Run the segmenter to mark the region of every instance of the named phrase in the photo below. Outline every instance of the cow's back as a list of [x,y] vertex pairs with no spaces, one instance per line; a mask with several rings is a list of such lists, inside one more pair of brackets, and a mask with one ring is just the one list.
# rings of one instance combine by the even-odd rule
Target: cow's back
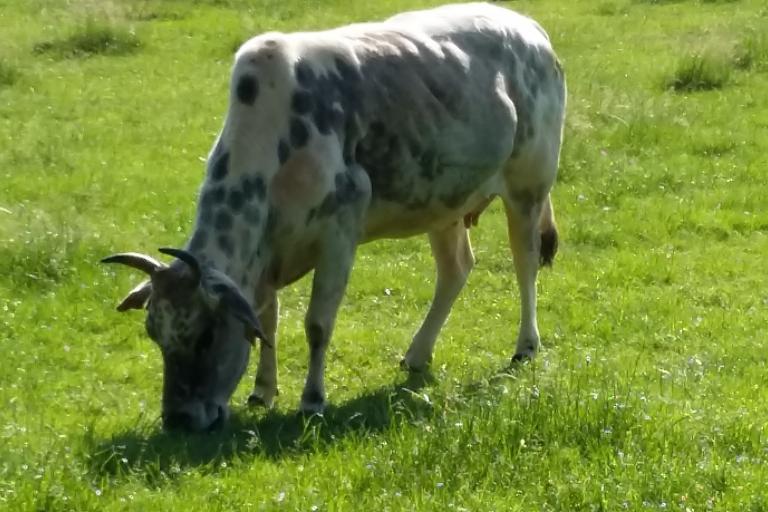
[[[533,21],[512,11],[487,4],[464,4],[402,14],[380,23],[358,24],[322,32],[287,34],[265,34],[246,43],[239,51],[232,82],[237,85],[239,75],[264,75],[260,69],[253,69],[256,55],[275,55],[281,66],[261,59],[266,67],[279,70],[279,76],[266,77],[273,87],[274,99],[265,100],[264,122],[237,122],[246,116],[259,117],[259,111],[243,111],[236,101],[230,109],[228,124],[262,134],[270,124],[278,132],[267,145],[240,136],[251,161],[256,155],[251,148],[275,146],[282,175],[295,167],[318,182],[318,190],[302,199],[307,204],[324,199],[334,185],[334,175],[352,165],[362,166],[371,181],[372,195],[365,238],[411,235],[462,216],[499,191],[503,180],[499,173],[511,157],[526,158],[526,146],[561,128],[564,91],[563,77],[545,32]],[[307,213],[308,222],[323,210],[326,201]],[[290,165],[298,157],[310,164]],[[318,167],[308,172],[307,165]]]

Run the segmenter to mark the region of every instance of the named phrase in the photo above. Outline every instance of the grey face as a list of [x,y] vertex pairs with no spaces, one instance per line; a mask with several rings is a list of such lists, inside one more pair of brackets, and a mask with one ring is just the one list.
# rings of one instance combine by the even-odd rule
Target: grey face
[[211,312],[203,300],[187,300],[196,304],[171,304],[161,297],[155,298],[153,293],[148,310],[147,321],[147,333],[160,347],[163,359],[163,384],[162,411],[163,423],[166,428],[199,431],[221,426],[227,418],[228,412],[227,404],[246,368],[249,356],[250,346],[245,325],[232,316],[224,307]]
[[[222,426],[228,417],[228,402],[247,366],[253,336],[263,336],[253,311],[236,286],[224,275],[212,269],[191,268],[180,260],[168,267],[142,255],[124,254],[108,258],[103,261],[123,263],[150,273],[150,280],[133,290],[117,309],[141,308],[147,301],[146,331],[159,346],[163,359],[162,419],[165,428],[204,431]],[[143,258],[138,265],[136,258]],[[191,257],[187,252],[183,258]]]

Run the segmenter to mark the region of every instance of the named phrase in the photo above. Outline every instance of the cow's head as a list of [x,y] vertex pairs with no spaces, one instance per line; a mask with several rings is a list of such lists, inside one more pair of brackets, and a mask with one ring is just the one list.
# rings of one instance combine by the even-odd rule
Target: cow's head
[[186,251],[175,249],[159,249],[164,253],[178,258],[170,265],[165,265],[146,255],[134,253],[122,253],[105,258],[102,262],[123,264],[145,272],[150,278],[132,290],[118,306],[118,311],[147,307],[146,328],[148,334],[160,347],[164,364],[162,407],[163,424],[166,428],[199,431],[216,428],[224,423],[228,414],[227,404],[246,368],[251,345],[255,337],[264,338],[258,321],[251,307],[238,288],[226,275],[214,269],[200,265],[196,258]]

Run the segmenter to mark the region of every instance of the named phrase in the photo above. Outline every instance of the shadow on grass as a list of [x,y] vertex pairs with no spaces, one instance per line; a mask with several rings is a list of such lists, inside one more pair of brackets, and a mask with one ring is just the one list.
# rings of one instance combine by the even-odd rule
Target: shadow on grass
[[156,423],[117,433],[107,440],[87,436],[85,440],[85,458],[91,473],[112,478],[142,475],[149,485],[161,485],[192,466],[203,471],[216,472],[232,459],[257,458],[277,459],[322,451],[346,437],[363,436],[385,431],[402,424],[427,419],[433,414],[432,403],[418,392],[435,381],[430,372],[409,374],[402,382],[366,393],[339,406],[329,406],[324,415],[307,417],[295,412],[270,411],[266,413],[243,411],[233,415],[228,424],[222,431],[206,434],[167,433]]

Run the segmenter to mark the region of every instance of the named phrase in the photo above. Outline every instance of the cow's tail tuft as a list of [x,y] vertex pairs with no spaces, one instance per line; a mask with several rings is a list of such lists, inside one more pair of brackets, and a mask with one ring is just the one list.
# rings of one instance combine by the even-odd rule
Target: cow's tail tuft
[[547,195],[541,213],[539,224],[541,240],[540,249],[540,265],[551,267],[558,249],[558,233],[555,221],[552,203],[550,195]]

